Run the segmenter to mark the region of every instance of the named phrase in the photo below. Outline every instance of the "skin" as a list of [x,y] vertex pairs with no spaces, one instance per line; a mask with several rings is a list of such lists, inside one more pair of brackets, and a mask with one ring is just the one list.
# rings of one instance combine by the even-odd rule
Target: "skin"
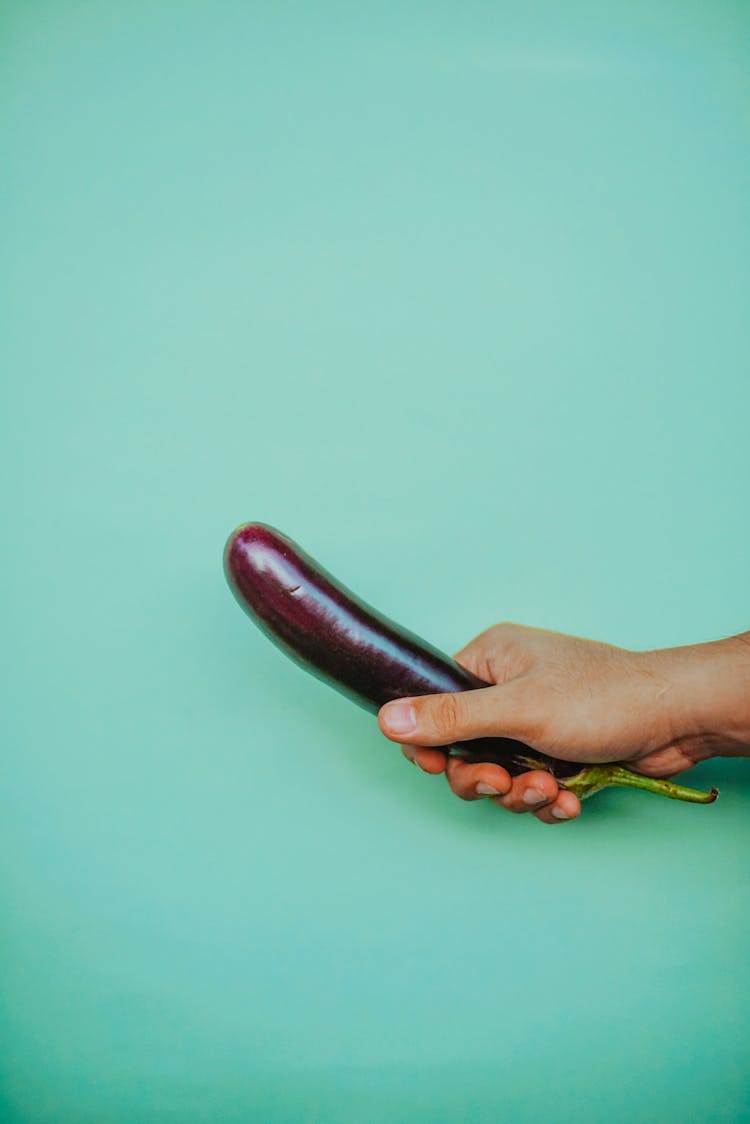
[[420,696],[388,703],[377,714],[384,735],[401,745],[404,755],[427,774],[445,774],[452,791],[463,800],[487,799],[513,813],[530,812],[540,821],[551,825],[576,819],[582,809],[578,797],[562,788],[548,772],[530,771],[513,778],[498,764],[468,764],[438,748],[481,736],[510,736],[554,757],[584,763],[619,761],[647,776],[670,778],[713,756],[750,756],[750,632],[703,644],[641,652],[517,624],[503,623],[488,628],[453,656],[459,664],[494,685],[454,694]]

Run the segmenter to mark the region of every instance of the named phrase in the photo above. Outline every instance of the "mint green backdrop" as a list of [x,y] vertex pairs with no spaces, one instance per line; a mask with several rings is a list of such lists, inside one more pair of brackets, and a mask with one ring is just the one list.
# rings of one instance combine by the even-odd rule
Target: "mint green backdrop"
[[690,781],[722,788],[715,807],[690,807],[626,791],[595,797],[577,823],[556,829],[453,798],[444,782],[412,770],[367,715],[284,659],[239,611],[223,581],[220,552],[232,526],[253,518],[276,524],[376,606],[451,652],[492,622],[505,618],[644,648],[708,640],[749,627],[749,9],[746,3],[276,3],[4,2],[2,9],[2,444],[7,502],[3,526],[3,758],[0,821],[2,1120],[69,1124],[160,1122],[734,1121],[747,1118],[750,787],[745,761],[705,763]]

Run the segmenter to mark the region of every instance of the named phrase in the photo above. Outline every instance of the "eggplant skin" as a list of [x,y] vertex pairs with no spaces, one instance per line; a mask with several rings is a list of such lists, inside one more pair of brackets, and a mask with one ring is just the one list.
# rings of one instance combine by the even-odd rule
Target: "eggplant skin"
[[[241,525],[229,536],[224,553],[224,572],[237,601],[267,636],[299,665],[373,714],[392,699],[439,693],[456,693],[489,685],[423,639],[384,616],[345,587],[292,540],[268,524],[255,522]],[[498,763],[515,775],[530,767],[547,768],[558,777],[572,776],[580,770],[580,764],[559,761],[508,738],[482,738],[456,744],[456,748],[471,760]]]

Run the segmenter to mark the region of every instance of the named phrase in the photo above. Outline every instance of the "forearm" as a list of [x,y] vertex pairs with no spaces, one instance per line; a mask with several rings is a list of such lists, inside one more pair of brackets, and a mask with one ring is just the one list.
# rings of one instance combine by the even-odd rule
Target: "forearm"
[[643,654],[662,680],[666,719],[675,738],[688,740],[696,747],[696,759],[713,756],[750,756],[750,631],[721,640]]

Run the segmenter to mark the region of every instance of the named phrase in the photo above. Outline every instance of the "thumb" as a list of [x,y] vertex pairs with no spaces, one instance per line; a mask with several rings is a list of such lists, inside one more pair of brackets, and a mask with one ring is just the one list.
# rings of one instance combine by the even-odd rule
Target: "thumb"
[[511,683],[455,693],[429,695],[395,700],[384,705],[377,714],[381,731],[394,741],[430,746],[450,745],[456,741],[487,736],[523,737],[527,726],[517,692]]

